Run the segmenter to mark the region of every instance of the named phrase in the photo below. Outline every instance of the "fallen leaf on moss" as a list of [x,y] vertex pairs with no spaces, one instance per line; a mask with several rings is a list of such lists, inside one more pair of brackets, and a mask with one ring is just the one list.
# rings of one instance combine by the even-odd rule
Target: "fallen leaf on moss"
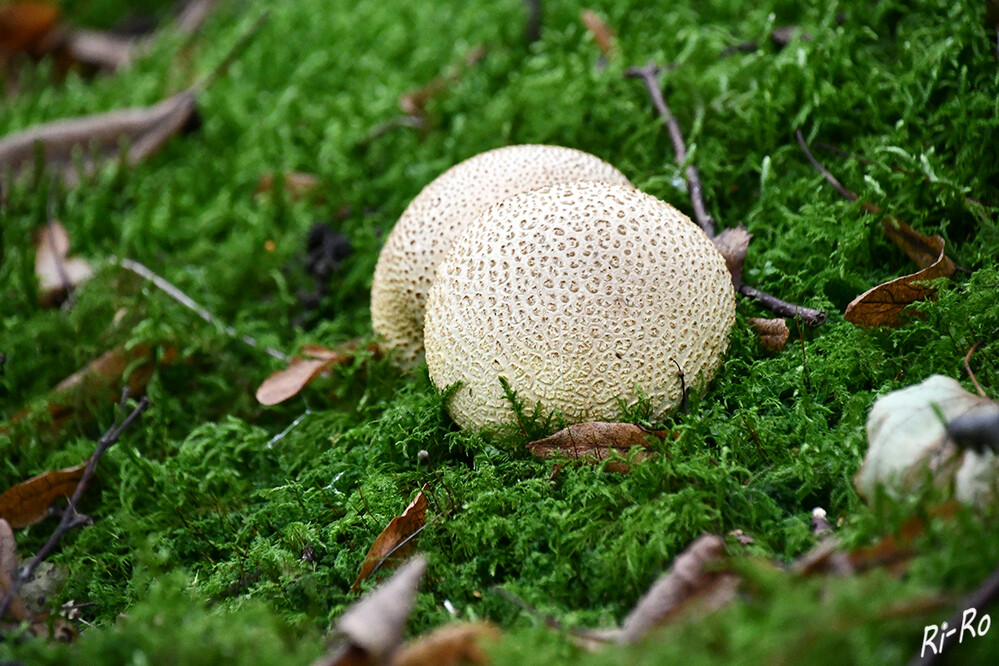
[[742,285],[742,274],[746,255],[752,236],[742,224],[737,227],[726,229],[712,239],[712,241],[725,260],[726,264],[731,276],[733,285],[737,292]]
[[893,216],[889,216],[881,220],[882,229],[887,237],[898,247],[903,250],[914,263],[922,269],[928,268],[940,260],[943,249],[943,240],[938,236],[925,236],[915,231],[912,227]]
[[45,472],[10,488],[0,496],[0,518],[5,519],[13,528],[21,528],[40,522],[48,515],[49,508],[58,498],[71,496],[83,475],[87,462],[73,467]]
[[[0,602],[4,600],[10,590],[17,572],[18,563],[16,549],[16,542],[10,524],[0,517]],[[18,621],[28,619],[30,615],[24,604],[20,595],[16,594],[10,600],[5,616]]]
[[486,54],[486,46],[480,45],[468,51],[458,65],[454,65],[445,73],[435,78],[423,87],[400,96],[399,103],[400,109],[409,116],[421,122],[425,117],[425,108],[429,101],[441,92],[449,85],[459,79],[464,69],[473,66],[481,60]]
[[776,352],[782,351],[785,347],[789,336],[789,331],[785,319],[781,318],[776,319],[756,318],[750,318],[749,322],[755,331],[759,334],[761,343],[766,349]]
[[273,373],[262,382],[256,393],[256,398],[261,404],[269,406],[277,404],[296,395],[308,384],[328,369],[351,358],[348,354],[339,352],[317,345],[308,345],[302,348],[306,357],[298,356],[292,358],[287,367]]
[[351,592],[356,592],[362,582],[368,578],[379,565],[383,568],[394,566],[405,559],[412,551],[415,544],[413,537],[421,531],[426,523],[426,514],[428,503],[424,492],[428,485],[424,486],[400,516],[394,517],[376,539],[366,556],[359,573],[351,588]]
[[[577,460],[586,460],[594,463],[616,456],[626,456],[633,447],[648,448],[649,443],[647,438],[651,435],[663,442],[670,432],[664,430],[653,431],[634,424],[624,423],[586,422],[563,429],[548,437],[527,444],[527,448],[536,456],[542,458],[550,458],[558,454]],[[609,462],[605,469],[612,472],[627,473],[631,470],[626,462],[617,460]],[[651,453],[643,451],[635,458],[640,461],[649,457]]]
[[426,569],[426,559],[419,554],[406,563],[389,579],[345,610],[334,626],[335,643],[327,653],[314,662],[312,666],[372,666],[389,663],[390,658],[401,644],[406,622],[414,604],[419,583]]
[[488,622],[458,622],[445,625],[425,635],[410,640],[395,653],[391,661],[391,666],[459,666],[467,664],[481,665],[490,663],[488,656],[482,648],[482,643],[497,640],[503,635],[496,626]]
[[316,188],[319,183],[318,177],[312,174],[300,172],[285,172],[279,176],[270,172],[264,174],[259,181],[254,194],[271,192],[278,181],[282,183],[283,189],[294,201],[308,195]]
[[39,55],[45,50],[44,43],[58,23],[60,10],[51,2],[18,2],[0,4],[0,56],[9,57],[17,53],[27,53],[31,55]]
[[79,258],[68,258],[70,243],[68,232],[59,221],[49,221],[37,234],[35,244],[35,272],[39,282],[39,297],[43,307],[51,307],[63,301],[71,290],[93,275],[93,271],[88,262]]
[[196,103],[196,89],[190,88],[151,106],[117,110],[106,113],[55,121],[12,134],[0,141],[0,177],[5,177],[8,169],[15,177],[35,166],[36,157],[40,155],[46,168],[59,175],[68,186],[78,184],[81,176],[90,177],[105,163],[117,163],[122,156],[128,166],[133,166],[152,155],[171,137],[182,129],[194,115]]
[[654,628],[682,614],[686,616],[693,612],[707,614],[719,609],[734,600],[740,580],[737,575],[719,569],[725,558],[725,548],[723,539],[716,535],[703,535],[675,559],[670,570],[656,581],[625,619],[616,638],[619,643],[633,644],[639,642]]
[[[132,396],[142,396],[158,364],[167,365],[176,359],[177,349],[169,345],[162,348],[157,358],[154,348],[141,344],[129,349],[122,347],[114,348],[63,380],[51,391],[44,404],[49,421],[39,425],[49,434],[58,432],[68,420],[78,415],[86,416],[90,413],[80,408],[94,401],[112,402],[120,392],[127,374],[127,385]],[[37,410],[29,408],[14,414],[9,420],[12,425],[35,418]],[[0,426],[0,434],[10,429],[5,426]]]
[[[944,253],[944,240],[938,236],[920,237],[926,241],[926,247],[936,252],[935,259],[932,264],[913,274],[901,277],[875,287],[860,295],[847,305],[844,317],[848,321],[859,327],[897,326],[901,324],[901,316],[906,307],[916,302],[932,297],[935,292],[934,287],[920,283],[930,280],[953,275],[956,268],[954,264]],[[915,239],[901,230],[903,223],[895,220],[885,226],[886,231],[893,226],[891,238],[904,238],[904,250],[912,256],[918,256],[921,260],[925,258],[925,251],[918,251]]]
[[583,9],[580,13],[580,17],[584,25],[593,37],[594,41],[604,56],[609,58],[613,54],[615,47],[615,34],[606,21],[595,12],[589,9]]

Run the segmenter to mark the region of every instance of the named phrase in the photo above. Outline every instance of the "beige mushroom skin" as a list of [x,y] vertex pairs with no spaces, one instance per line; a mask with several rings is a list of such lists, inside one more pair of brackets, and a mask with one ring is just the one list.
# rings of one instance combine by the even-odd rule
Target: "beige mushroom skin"
[[516,196],[490,207],[457,239],[439,267],[428,299],[425,321],[426,359],[432,381],[439,389],[461,382],[447,408],[461,427],[483,428],[513,421],[514,416],[498,379],[503,376],[530,408],[540,401],[544,410],[558,410],[568,423],[617,419],[621,403],[632,406],[642,394],[651,402],[653,420],[658,420],[681,400],[681,382],[675,361],[683,371],[687,387],[701,388],[714,376],[721,363],[735,317],[734,289],[724,259],[700,228],[672,206],[632,188],[596,182],[559,184]]
[[371,312],[373,328],[400,367],[412,367],[423,358],[423,321],[426,298],[437,268],[453,241],[469,223],[491,205],[516,194],[557,183],[585,180],[600,180],[631,186],[627,178],[611,165],[588,153],[564,147],[544,145],[515,145],[489,151],[473,157],[453,167],[426,186],[404,211],[385,243],[376,266],[371,293]]

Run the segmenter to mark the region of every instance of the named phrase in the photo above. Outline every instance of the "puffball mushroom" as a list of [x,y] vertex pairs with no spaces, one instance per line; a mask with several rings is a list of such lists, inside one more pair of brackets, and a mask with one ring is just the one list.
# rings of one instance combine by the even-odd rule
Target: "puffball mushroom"
[[590,154],[574,149],[548,145],[515,145],[489,151],[465,160],[442,174],[423,189],[404,211],[385,243],[376,266],[371,293],[371,312],[373,328],[381,337],[384,348],[394,350],[394,359],[400,366],[409,367],[419,362],[423,348],[424,313],[426,298],[437,268],[453,241],[468,224],[492,204],[525,191],[562,182],[599,180],[630,186],[626,177],[608,163]]
[[558,410],[568,423],[616,419],[622,403],[632,406],[642,395],[650,401],[652,420],[658,420],[682,399],[680,367],[687,386],[703,387],[719,369],[735,317],[735,291],[724,259],[702,230],[673,206],[632,188],[597,182],[578,182],[551,186],[512,197],[494,205],[473,222],[455,242],[438,269],[428,297],[425,321],[426,358],[431,380],[440,389],[460,382],[447,407],[459,426],[481,428],[512,420],[514,416],[499,379],[503,376],[526,405]]

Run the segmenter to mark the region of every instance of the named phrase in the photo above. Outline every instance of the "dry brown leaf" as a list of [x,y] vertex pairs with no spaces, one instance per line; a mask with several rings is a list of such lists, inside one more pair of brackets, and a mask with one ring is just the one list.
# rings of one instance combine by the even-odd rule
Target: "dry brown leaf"
[[476,64],[485,56],[486,51],[485,46],[479,45],[467,52],[459,64],[451,67],[448,72],[437,77],[421,88],[407,93],[400,97],[399,104],[401,110],[407,115],[420,119],[424,117],[426,104],[433,98],[461,76],[463,70]]
[[297,356],[292,358],[287,368],[275,372],[265,379],[256,392],[256,398],[259,403],[269,406],[277,404],[296,395],[310,382],[318,376],[335,361],[326,359],[309,359]]
[[583,9],[580,13],[580,18],[587,29],[592,35],[596,44],[604,56],[609,58],[613,54],[615,47],[615,34],[603,18],[593,11],[588,9]]
[[[296,200],[306,196],[314,190],[319,183],[318,177],[312,174],[292,171],[283,173],[281,177],[284,192],[288,194],[291,199]],[[277,178],[273,172],[267,172],[260,179],[254,194],[264,193],[272,191]]]
[[40,522],[48,515],[49,508],[58,498],[71,496],[83,475],[87,462],[73,467],[45,472],[12,487],[0,496],[0,518],[5,519],[13,528],[21,528]]
[[776,352],[782,351],[785,347],[789,336],[789,331],[785,319],[781,318],[776,319],[756,318],[750,318],[749,322],[753,328],[760,336],[761,344],[767,349]]
[[739,582],[738,575],[716,570],[725,558],[725,548],[723,539],[716,535],[703,535],[676,558],[670,570],[658,580],[639,601],[624,621],[616,638],[619,643],[633,644],[639,642],[654,628],[682,614],[686,614],[694,607],[701,613],[709,613],[722,607],[734,599]]
[[892,216],[882,219],[881,224],[885,235],[902,250],[906,253],[908,257],[922,269],[928,268],[937,262],[940,258],[943,246],[943,240],[938,236],[929,237],[916,232],[911,226]]
[[466,664],[489,664],[488,656],[481,647],[482,642],[498,640],[502,634],[496,626],[488,622],[458,622],[445,625],[427,634],[408,641],[393,656],[390,666],[460,666]]
[[[557,453],[573,459],[597,462],[617,455],[624,456],[634,447],[648,448],[647,437],[651,435],[663,442],[670,433],[665,430],[652,431],[637,425],[626,423],[588,422],[570,426],[548,437],[527,444],[527,448],[536,456],[543,458],[550,458]],[[608,471],[626,473],[630,471],[628,464],[623,461],[612,461],[605,467]],[[643,451],[635,459],[640,461],[652,455]]]
[[17,53],[27,53],[31,55],[38,55],[45,50],[44,43],[59,21],[59,11],[53,2],[18,2],[0,4],[0,60]]
[[53,220],[46,224],[37,235],[35,245],[36,252],[35,261],[35,272],[39,282],[39,297],[43,306],[49,307],[59,304],[71,290],[91,276],[93,272],[88,262],[79,258],[68,258],[70,242],[68,233],[63,225],[58,221]]
[[343,640],[326,654],[314,662],[312,666],[361,666],[386,664],[401,643],[406,622],[414,604],[419,583],[426,569],[426,559],[421,555],[417,555],[404,565],[388,580],[344,611],[335,626],[335,633]]
[[[901,324],[901,316],[907,306],[930,297],[936,292],[933,287],[920,283],[929,280],[953,275],[956,268],[954,264],[944,253],[944,241],[940,236],[920,237],[925,239],[929,248],[936,252],[936,258],[932,264],[913,274],[901,277],[875,287],[860,295],[847,305],[844,316],[846,320],[859,327],[897,326]],[[912,244],[907,242],[907,246],[902,246],[909,254]]]
[[[125,373],[131,368],[127,383],[131,396],[142,396],[158,364],[172,364],[178,351],[172,346],[164,347],[157,360],[153,348],[141,344],[129,349],[118,347],[107,352],[60,382],[50,393],[45,409],[50,419],[45,428],[48,433],[58,432],[70,418],[79,413],[89,413],[79,408],[96,401],[104,403],[114,402],[121,390]],[[20,423],[34,417],[35,409],[27,409],[13,415],[10,419],[11,424]],[[0,426],[0,433],[6,429]]]
[[[16,177],[34,166],[37,152],[41,152],[45,167],[60,175],[68,186],[79,183],[81,167],[85,177],[93,176],[104,163],[117,163],[125,150],[125,163],[132,167],[157,151],[170,137],[179,132],[194,114],[196,103],[196,88],[190,88],[149,107],[140,107],[69,119],[58,120],[10,135],[0,141],[0,178],[4,178],[9,170]],[[79,154],[79,165],[74,159],[74,154]]]
[[724,258],[732,279],[733,285],[737,292],[742,285],[742,273],[748,246],[753,235],[741,224],[737,227],[726,229],[712,239],[714,244]]
[[363,581],[368,578],[379,563],[384,568],[394,566],[405,559],[413,549],[415,542],[412,537],[425,526],[428,503],[424,492],[427,488],[426,484],[399,517],[393,518],[377,538],[369,550],[358,575],[351,588],[351,592],[356,592]]

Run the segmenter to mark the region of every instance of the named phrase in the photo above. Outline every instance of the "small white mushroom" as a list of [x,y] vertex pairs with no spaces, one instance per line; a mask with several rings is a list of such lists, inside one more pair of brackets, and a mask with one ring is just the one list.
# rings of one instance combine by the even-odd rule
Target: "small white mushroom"
[[632,188],[596,182],[579,182],[552,186],[513,197],[491,207],[457,239],[439,268],[428,298],[425,323],[426,357],[431,379],[439,389],[461,382],[448,407],[458,425],[479,428],[513,420],[513,413],[498,378],[504,377],[528,406],[559,411],[568,423],[615,419],[622,403],[633,406],[642,394],[649,400],[655,421],[681,401],[680,366],[688,387],[702,387],[714,376],[721,363],[735,317],[734,289],[724,260],[711,241],[691,220],[668,204]]
[[371,293],[371,312],[373,327],[387,349],[394,349],[394,359],[402,366],[411,366],[420,361],[423,348],[423,323],[425,303],[437,267],[453,241],[469,222],[491,205],[516,194],[557,183],[586,180],[601,180],[630,186],[627,178],[611,165],[588,153],[564,147],[544,145],[516,145],[489,151],[473,157],[453,167],[426,186],[404,211],[385,243],[376,266]]

